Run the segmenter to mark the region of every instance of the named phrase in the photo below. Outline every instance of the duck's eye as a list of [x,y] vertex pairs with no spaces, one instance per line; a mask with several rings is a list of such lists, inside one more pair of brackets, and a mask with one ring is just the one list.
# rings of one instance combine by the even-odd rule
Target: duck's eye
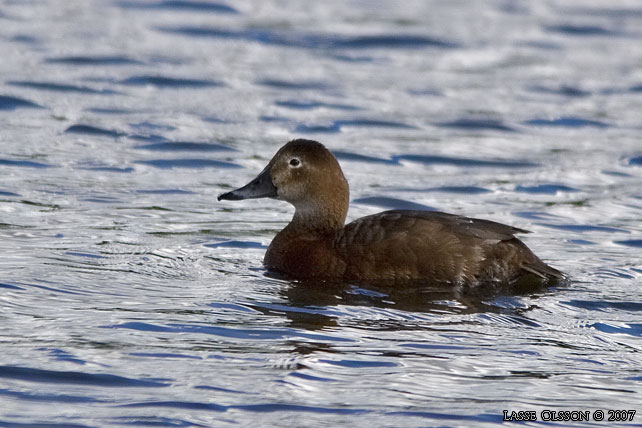
[[296,158],[292,158],[289,162],[290,166],[294,167],[298,167],[300,164],[300,160]]

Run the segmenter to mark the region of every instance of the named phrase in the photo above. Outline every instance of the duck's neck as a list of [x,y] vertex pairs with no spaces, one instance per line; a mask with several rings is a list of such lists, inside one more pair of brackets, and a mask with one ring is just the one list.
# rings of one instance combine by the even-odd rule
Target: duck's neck
[[287,229],[301,233],[323,234],[322,235],[334,233],[342,229],[344,226],[347,213],[347,205],[338,203],[336,204],[329,203],[319,204],[313,202],[309,202],[305,204],[296,206],[294,215]]
[[344,203],[322,203],[315,204],[311,201],[306,201],[306,204],[295,204],[295,213],[290,223],[274,237],[264,257],[264,263],[267,268],[294,276],[303,277],[317,277],[325,275],[339,275],[345,265],[337,257],[333,249],[333,244],[343,228],[347,212],[347,197],[340,200]]

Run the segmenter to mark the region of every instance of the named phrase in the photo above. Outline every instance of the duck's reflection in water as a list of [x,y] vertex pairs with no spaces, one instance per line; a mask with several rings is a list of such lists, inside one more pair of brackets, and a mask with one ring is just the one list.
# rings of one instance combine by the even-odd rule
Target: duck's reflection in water
[[[406,328],[412,325],[417,326],[417,321],[428,316],[464,315],[478,313],[510,313],[517,314],[529,309],[519,304],[506,306],[505,298],[518,300],[520,296],[524,296],[547,291],[540,279],[525,277],[517,283],[509,284],[485,284],[472,287],[467,287],[441,283],[429,283],[425,281],[387,282],[383,281],[363,283],[316,280],[306,280],[288,281],[279,293],[284,303],[276,305],[272,304],[259,304],[254,308],[264,313],[287,317],[292,327],[310,330],[316,330],[340,325],[339,318],[358,318],[365,327],[377,329]],[[268,277],[283,279],[276,274],[267,273]]]

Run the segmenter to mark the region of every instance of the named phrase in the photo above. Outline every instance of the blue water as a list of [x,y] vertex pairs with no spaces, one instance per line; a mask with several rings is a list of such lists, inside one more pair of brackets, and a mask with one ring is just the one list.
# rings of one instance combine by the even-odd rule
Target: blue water
[[[0,2],[0,323],[0,427],[262,426],[477,427],[504,425],[501,411],[536,410],[638,410],[631,422],[548,422],[555,426],[642,426],[642,141],[642,5],[635,2],[609,4],[590,1],[504,2],[377,1],[373,2],[49,0]],[[434,209],[495,220],[535,232],[523,238],[544,260],[569,274],[570,283],[515,295],[462,294],[450,289],[415,286],[398,289],[288,281],[267,275],[260,262],[271,237],[288,222],[293,208],[272,199],[217,203],[216,196],[252,179],[282,144],[296,136],[321,140],[338,156],[352,189],[349,220],[390,208]]]

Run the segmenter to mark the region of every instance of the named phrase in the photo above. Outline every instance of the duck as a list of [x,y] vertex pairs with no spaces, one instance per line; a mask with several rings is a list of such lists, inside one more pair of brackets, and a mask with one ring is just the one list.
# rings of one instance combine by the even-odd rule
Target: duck
[[513,284],[527,277],[545,284],[553,283],[565,277],[562,272],[548,265],[539,258],[515,235],[530,231],[492,221],[436,211],[412,210],[390,210],[366,216],[345,224],[349,206],[349,186],[338,160],[322,143],[305,139],[293,139],[280,148],[261,172],[246,185],[218,196],[218,200],[232,201],[259,198],[270,198],[285,201],[293,205],[295,210],[291,221],[273,239],[267,249],[263,262],[268,271],[296,280],[371,281],[424,281],[432,283],[474,286],[487,283]]

